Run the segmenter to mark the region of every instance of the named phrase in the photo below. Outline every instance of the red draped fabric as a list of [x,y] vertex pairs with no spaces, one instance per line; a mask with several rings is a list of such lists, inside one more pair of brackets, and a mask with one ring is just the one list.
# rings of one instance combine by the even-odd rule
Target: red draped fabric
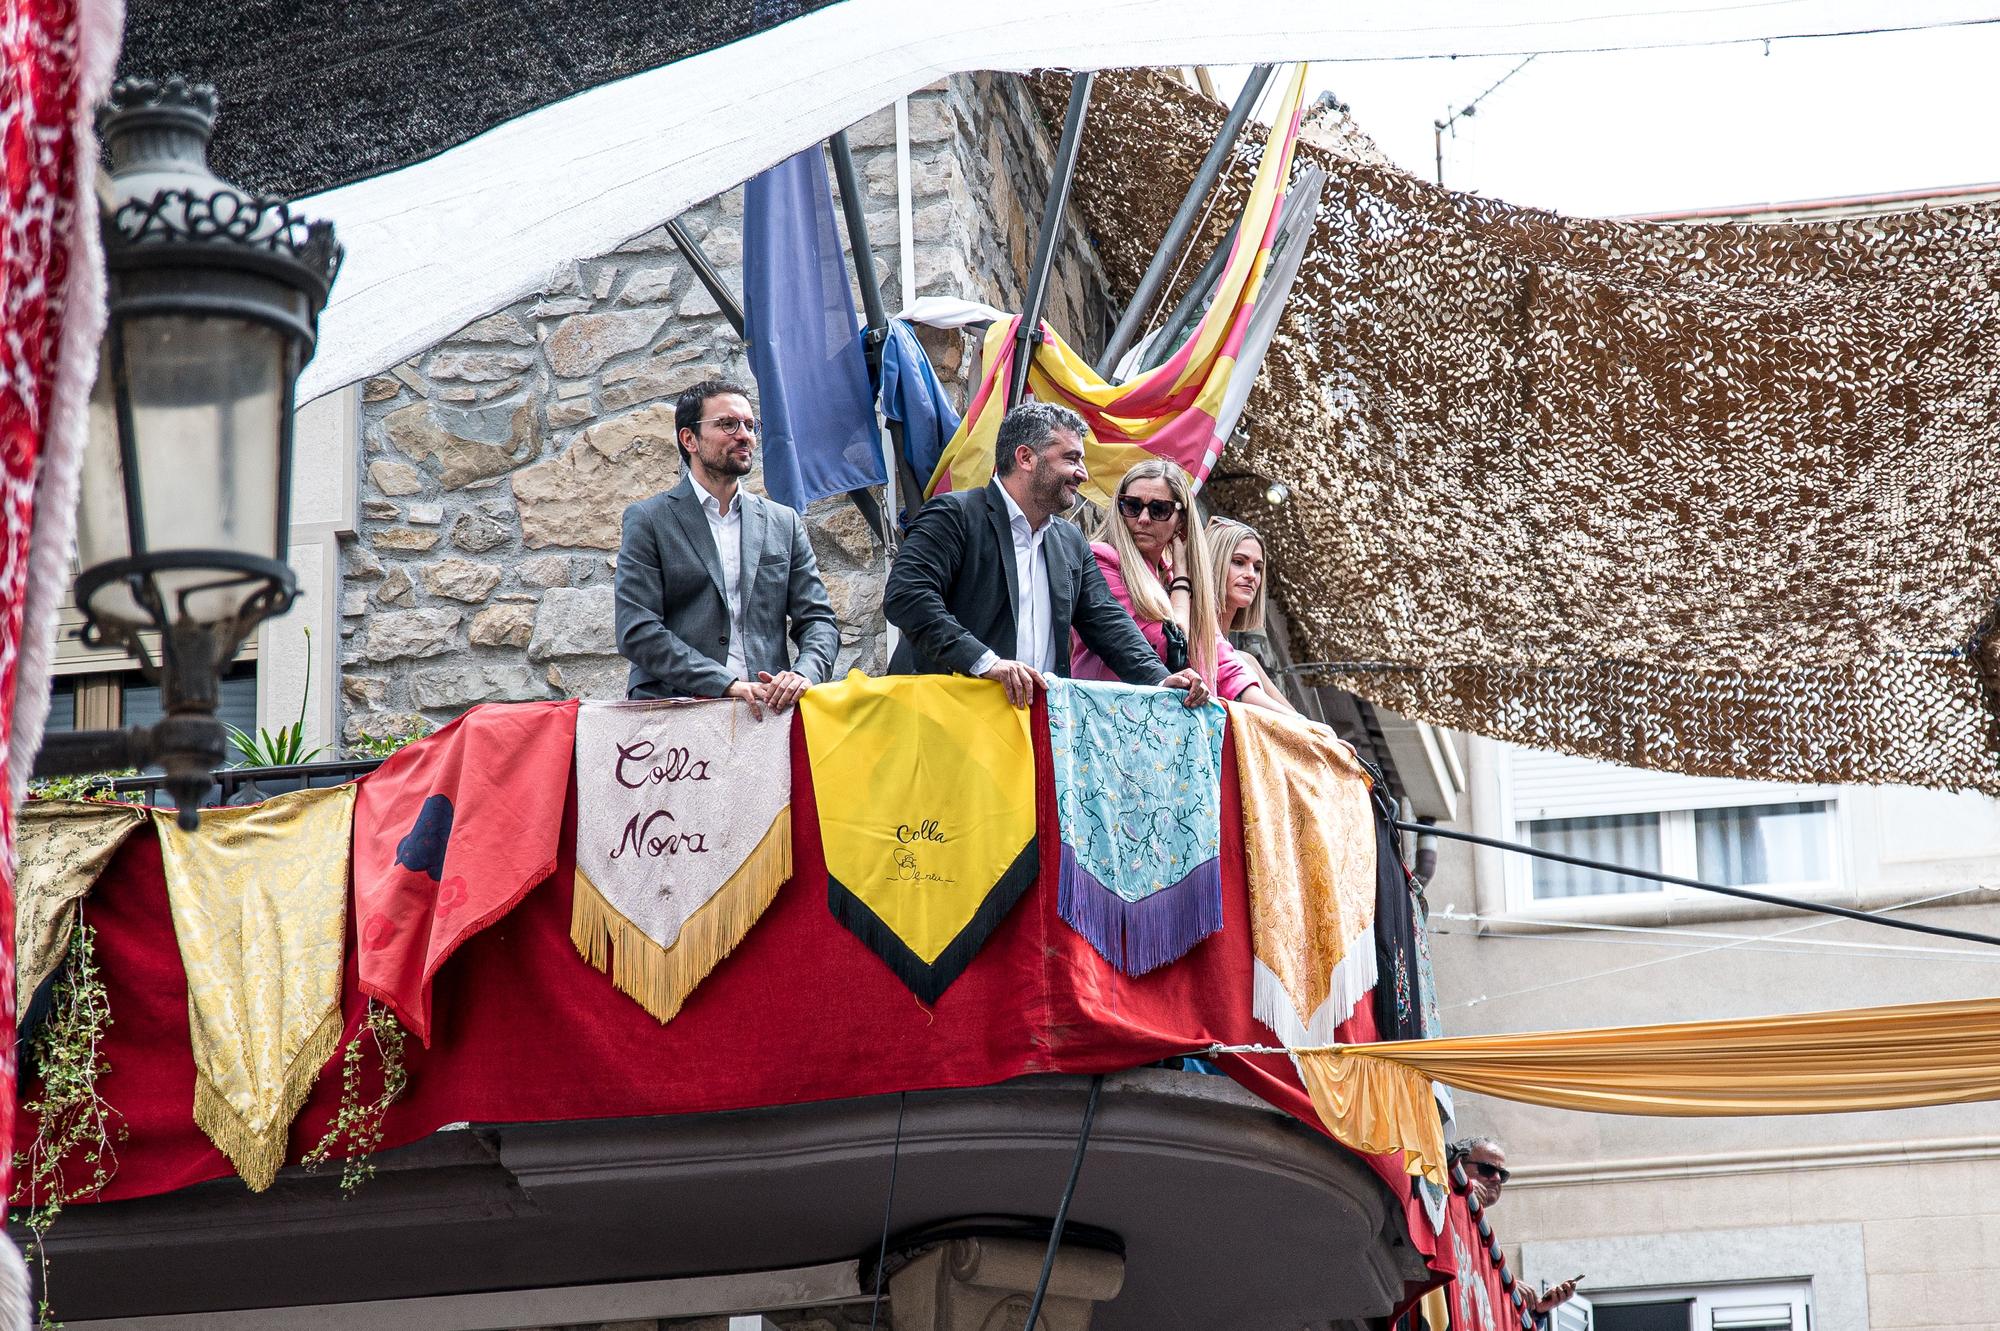
[[[387,1115],[385,1146],[412,1141],[447,1123],[563,1120],[724,1110],[923,1089],[981,1086],[1031,1072],[1112,1072],[1219,1043],[1268,1043],[1274,1037],[1250,1016],[1251,960],[1241,845],[1223,838],[1225,926],[1179,961],[1136,979],[1116,972],[1057,913],[1058,846],[1045,725],[1037,718],[1042,867],[1037,883],[933,1009],[922,1008],[899,979],[829,914],[814,795],[797,721],[793,722],[795,876],[750,934],[664,1027],[580,959],[569,937],[575,796],[569,798],[557,871],[507,916],[468,941],[435,978],[432,1046],[408,1042],[409,1092]],[[133,837],[87,901],[114,1015],[101,1091],[131,1128],[106,1198],[141,1197],[230,1173],[228,1164],[191,1121],[194,1072],[187,1036],[186,989],[167,911],[157,841],[145,831]],[[1242,1084],[1318,1129],[1318,1121],[1286,1058],[1225,1056],[1220,1062]],[[330,1066],[293,1128],[290,1160],[317,1142],[337,1107],[339,1075]],[[1407,1210],[1412,1238],[1428,1256],[1437,1247],[1398,1160],[1370,1161]],[[1224,755],[1224,826],[1240,821],[1233,755]],[[362,1011],[350,950],[347,1001],[350,1035]]]

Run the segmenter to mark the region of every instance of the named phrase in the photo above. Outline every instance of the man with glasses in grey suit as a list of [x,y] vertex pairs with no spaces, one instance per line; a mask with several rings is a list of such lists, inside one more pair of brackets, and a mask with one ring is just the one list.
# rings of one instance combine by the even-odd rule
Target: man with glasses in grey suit
[[616,629],[620,653],[631,663],[627,692],[630,698],[737,697],[750,703],[754,715],[791,708],[805,688],[829,678],[839,646],[839,630],[798,512],[740,488],[739,479],[751,470],[757,426],[746,389],[720,380],[706,380],[684,391],[676,401],[675,426],[685,472],[675,488],[626,508],[616,574]]

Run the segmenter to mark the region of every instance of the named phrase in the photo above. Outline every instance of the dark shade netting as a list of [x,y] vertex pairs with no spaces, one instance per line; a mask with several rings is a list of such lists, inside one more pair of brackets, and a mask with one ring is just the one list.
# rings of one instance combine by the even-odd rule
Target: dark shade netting
[[130,0],[119,75],[158,78],[178,74],[217,85],[222,103],[212,157],[218,173],[250,188],[298,197],[421,161],[511,119],[584,90],[736,41],[832,3],[828,0],[690,0],[641,6],[604,0],[377,0],[363,4],[330,0]]
[[[1313,675],[1413,717],[1535,746],[1699,775],[1972,787],[2000,796],[2000,377],[2000,206],[1978,205],[1804,224],[1648,224],[1572,219],[1460,193],[1302,142],[1299,155],[1329,172],[1312,244],[1249,411],[1249,433],[1218,464],[1213,499],[1262,529],[1299,658],[1333,663]],[[1135,284],[1225,110],[1165,77],[1134,73],[1099,78],[1075,192],[1114,283]],[[1260,143],[1244,134],[1204,236],[1212,245],[1240,204]],[[1067,80],[1039,80],[1045,112],[1059,114]],[[1263,501],[1267,479],[1291,486],[1287,504]]]

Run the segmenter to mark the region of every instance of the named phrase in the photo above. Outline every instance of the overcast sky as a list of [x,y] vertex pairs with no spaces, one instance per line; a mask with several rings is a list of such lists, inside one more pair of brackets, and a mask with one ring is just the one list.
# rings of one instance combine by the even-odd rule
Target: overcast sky
[[[1578,215],[1613,215],[2000,182],[2000,136],[1993,129],[1995,70],[2000,68],[2000,25],[1784,42],[1739,46],[1538,56],[1480,104],[1445,140],[1444,177],[1446,185]],[[1471,101],[1522,62],[1519,56],[1481,56],[1449,60],[1315,64],[1310,86],[1335,90],[1359,123],[1397,163],[1430,179],[1435,175],[1433,122]],[[1225,98],[1241,83],[1241,71],[1215,71]],[[1685,37],[1700,39],[1709,22],[1696,12],[1686,19]],[[1879,18],[1891,25],[1911,11],[1883,3]]]

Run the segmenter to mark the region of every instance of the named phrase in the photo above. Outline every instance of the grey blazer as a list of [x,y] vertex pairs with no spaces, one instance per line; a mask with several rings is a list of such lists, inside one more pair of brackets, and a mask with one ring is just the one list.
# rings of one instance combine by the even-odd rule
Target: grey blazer
[[[615,580],[617,642],[630,664],[628,695],[633,698],[717,697],[734,681],[727,669],[729,618],[716,544],[690,474],[685,472],[675,488],[626,508]],[[815,684],[829,679],[839,645],[839,629],[798,512],[783,505],[740,490],[743,656],[750,675],[794,669]],[[797,646],[796,662],[786,648],[788,635]]]

